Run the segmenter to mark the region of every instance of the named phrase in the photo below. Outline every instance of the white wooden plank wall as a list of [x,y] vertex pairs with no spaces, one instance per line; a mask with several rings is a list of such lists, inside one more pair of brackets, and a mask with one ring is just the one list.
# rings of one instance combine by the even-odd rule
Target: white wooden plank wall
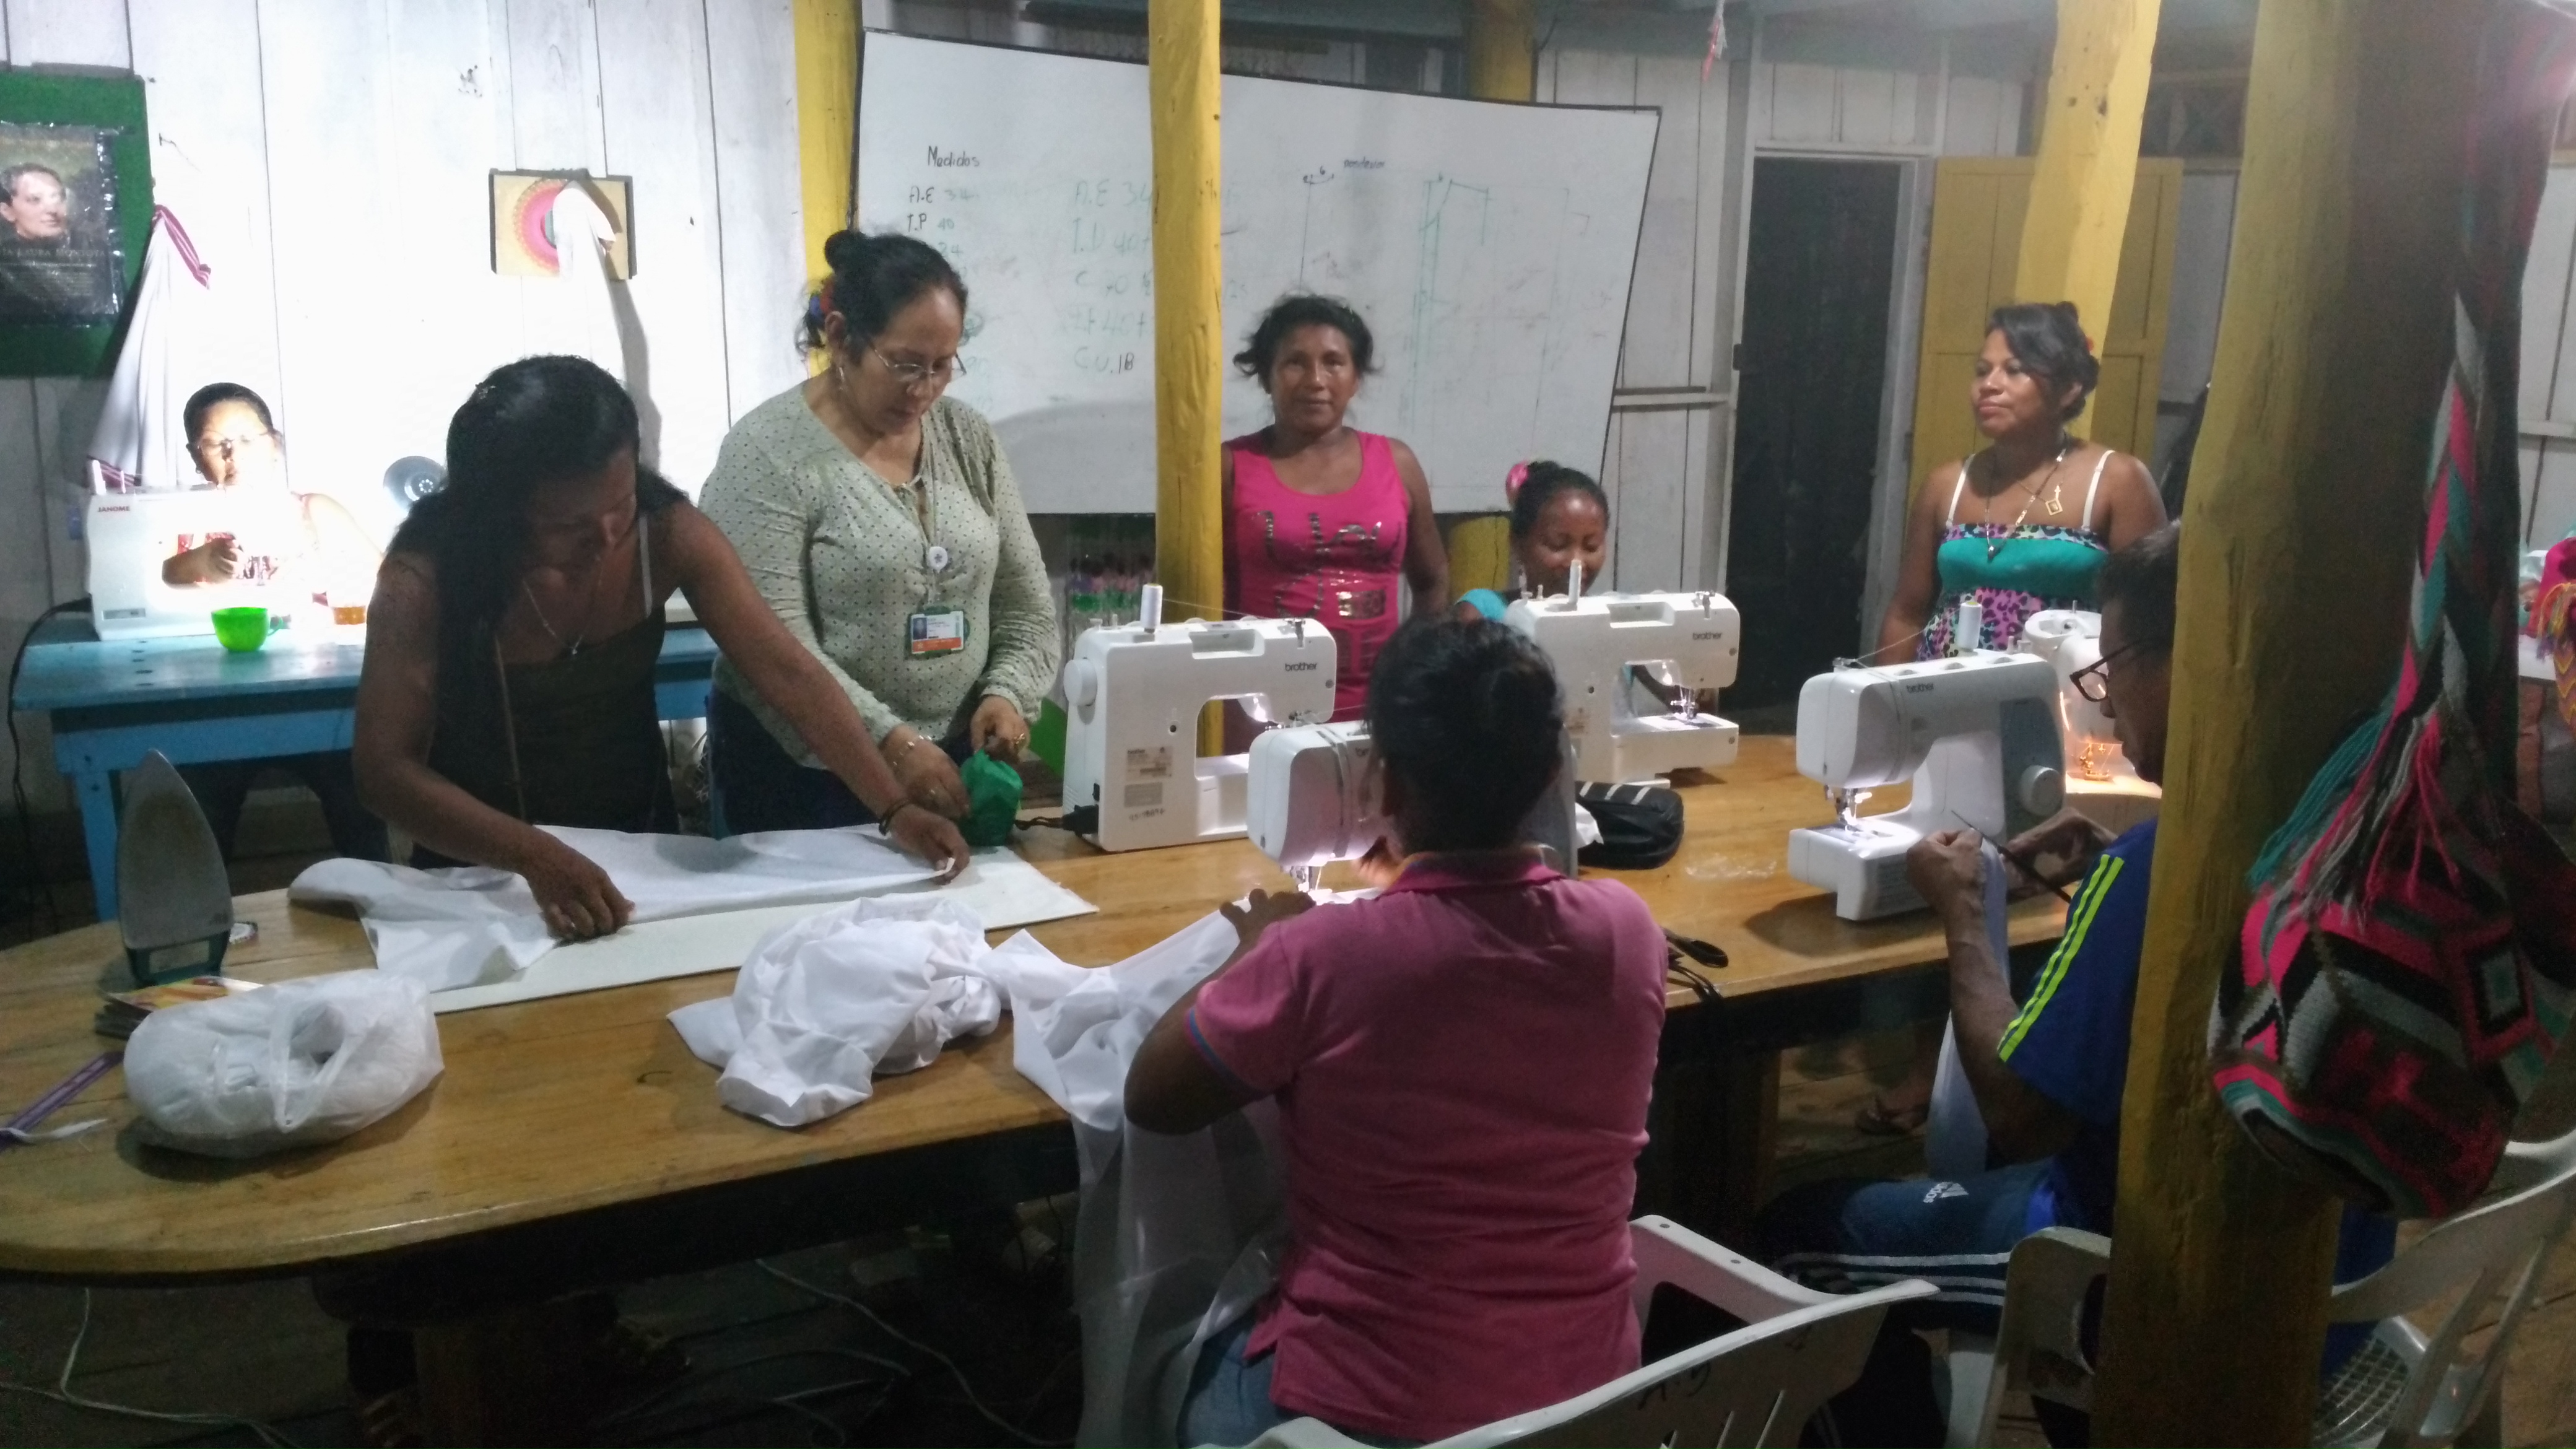
[[2576,305],[2570,302],[2576,287],[2576,165],[2553,165],[2542,197],[2525,274],[2519,407],[2526,547],[2545,549],[2576,529]]
[[[586,168],[635,178],[637,274],[628,288],[638,323],[649,444],[673,480],[694,491],[732,418],[803,375],[790,338],[804,276],[790,0],[0,0],[0,57],[14,65],[75,64],[134,70],[145,79],[157,199],[179,213],[214,271],[217,315],[237,351],[230,372],[273,403],[300,487],[335,492],[385,530],[393,521],[378,482],[386,463],[407,452],[441,456],[447,419],[478,377],[504,361],[552,345],[561,288],[550,280],[497,278],[489,268],[488,171],[496,167]],[[0,585],[0,630],[12,644],[44,606],[87,590],[76,532],[85,454],[104,384],[44,377],[0,381]],[[63,808],[41,719],[22,720],[32,806]]]

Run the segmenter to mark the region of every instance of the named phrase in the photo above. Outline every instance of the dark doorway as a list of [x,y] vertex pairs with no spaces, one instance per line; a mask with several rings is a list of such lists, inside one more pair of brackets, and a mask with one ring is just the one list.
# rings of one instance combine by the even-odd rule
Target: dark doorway
[[1902,163],[1763,158],[1756,161],[1748,247],[1725,591],[1743,619],[1743,651],[1728,705],[1743,710],[1793,701],[1805,679],[1860,651],[1860,621],[1879,448]]

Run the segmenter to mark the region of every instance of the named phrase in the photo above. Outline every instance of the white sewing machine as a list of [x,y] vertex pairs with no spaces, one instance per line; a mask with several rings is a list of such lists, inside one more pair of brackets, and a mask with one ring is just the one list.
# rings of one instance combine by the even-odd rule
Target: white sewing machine
[[1256,719],[1298,725],[1330,718],[1334,705],[1337,653],[1329,633],[1309,620],[1192,621],[1160,626],[1161,586],[1146,585],[1138,624],[1085,630],[1063,672],[1067,709],[1064,794],[1068,826],[1106,850],[1121,851],[1232,837],[1245,834],[1247,755],[1197,759],[1198,717],[1210,700],[1235,699]]
[[2100,660],[2100,615],[2092,611],[2048,610],[2033,614],[2025,625],[2019,649],[2050,662],[2060,679],[2059,712],[2066,754],[2066,803],[2118,834],[2156,815],[2160,807],[2160,788],[2138,777],[2100,704],[2084,696],[2072,683],[2072,676]]
[[252,576],[224,584],[172,586],[163,582],[162,567],[170,557],[216,533],[233,535],[255,574],[265,573],[261,559],[300,557],[310,546],[288,532],[304,528],[292,494],[206,489],[93,494],[86,501],[85,532],[94,626],[101,640],[212,634],[211,612],[225,607],[260,606],[282,615],[311,602],[313,584],[300,580],[274,585]]
[[[1534,640],[1550,658],[1562,689],[1566,724],[1580,780],[1610,783],[1634,781],[1684,768],[1725,766],[1737,758],[1738,726],[1696,707],[1695,693],[1733,685],[1741,636],[1738,612],[1724,597],[1708,591],[1581,596],[1579,579],[1568,596],[1516,601],[1507,608],[1506,624]],[[1641,666],[1674,700],[1667,710],[1640,714],[1631,705],[1631,666]]]
[[1286,727],[1265,731],[1253,740],[1248,758],[1246,831],[1255,846],[1288,872],[1301,892],[1314,890],[1327,863],[1362,858],[1388,831],[1373,770],[1373,753],[1366,726],[1358,721]]
[[[1313,891],[1328,863],[1362,858],[1391,827],[1382,811],[1370,737],[1364,723],[1345,722],[1275,728],[1255,737],[1248,756],[1247,833],[1255,846],[1289,873],[1299,891]],[[1554,864],[1566,875],[1576,874],[1576,788],[1569,742],[1556,778],[1520,828],[1523,840],[1554,852]]]
[[[2036,656],[1982,650],[1953,658],[1892,666],[1845,665],[1806,681],[1799,699],[1796,752],[1800,772],[1826,786],[1837,813],[1835,824],[1791,831],[1788,864],[1793,879],[1834,892],[1838,917],[1868,920],[1924,905],[1906,879],[1904,856],[1924,834],[1967,827],[1999,842],[2046,819],[2060,808],[2064,787],[2057,705],[2061,682],[2056,670]],[[1857,814],[1870,790],[1910,778],[1912,801],[1900,811],[1870,817]]]

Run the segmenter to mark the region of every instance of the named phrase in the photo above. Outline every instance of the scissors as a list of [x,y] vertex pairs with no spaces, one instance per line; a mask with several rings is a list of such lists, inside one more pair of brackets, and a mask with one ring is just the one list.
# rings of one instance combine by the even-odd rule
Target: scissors
[[[2064,886],[2048,881],[2038,868],[2035,857],[2015,850],[2009,845],[1998,841],[1994,843],[1999,854],[2031,880],[2045,886],[2062,901],[2072,906],[2074,898]],[[1952,814],[1962,825],[1986,838],[1977,827],[1953,810]]]

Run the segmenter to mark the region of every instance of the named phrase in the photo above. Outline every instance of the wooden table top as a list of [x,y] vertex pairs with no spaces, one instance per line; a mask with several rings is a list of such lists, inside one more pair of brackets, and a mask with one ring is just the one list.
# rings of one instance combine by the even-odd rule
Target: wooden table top
[[[694,1059],[664,1019],[673,1008],[729,993],[732,973],[716,973],[441,1016],[444,1076],[392,1118],[337,1144],[238,1164],[138,1146],[120,1072],[109,1072],[48,1124],[104,1117],[110,1125],[83,1136],[0,1152],[0,1273],[98,1281],[288,1272],[833,1160],[894,1152],[1063,1120],[1054,1105],[1011,1068],[1011,1028],[952,1048],[921,1072],[880,1078],[867,1104],[802,1130],[781,1130],[721,1108],[713,1070]],[[1663,869],[1619,873],[1671,928],[1724,946],[1733,963],[1714,977],[1727,997],[1782,990],[1926,964],[1942,954],[1937,929],[1921,914],[1859,926],[1835,920],[1827,897],[1787,877],[1786,831],[1826,818],[1821,790],[1796,775],[1789,739],[1746,736],[1738,764],[1686,788],[1685,846]],[[1021,848],[1042,871],[1099,906],[1100,914],[1036,927],[1036,936],[1065,959],[1096,966],[1126,957],[1255,886],[1283,887],[1286,878],[1244,841],[1107,856],[1056,830],[1033,830]],[[0,953],[0,1121],[113,1044],[91,1032],[99,980],[119,958],[114,926],[102,924]],[[281,891],[237,903],[261,933],[227,960],[234,974],[261,982],[367,966],[371,960],[355,920],[288,906]],[[2044,897],[2015,909],[2015,944],[2046,940],[2059,931],[2061,907]]]

